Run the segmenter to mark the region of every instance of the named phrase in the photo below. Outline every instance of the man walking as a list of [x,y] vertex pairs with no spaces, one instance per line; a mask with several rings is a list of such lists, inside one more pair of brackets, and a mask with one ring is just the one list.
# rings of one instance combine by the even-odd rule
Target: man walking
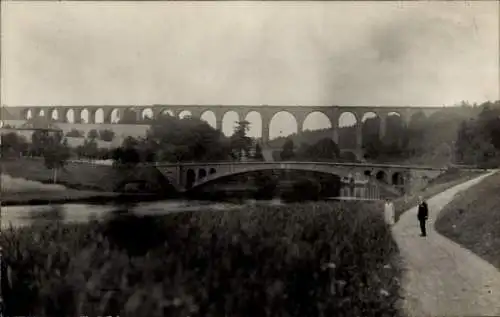
[[424,237],[426,236],[426,222],[428,218],[428,206],[426,202],[424,201],[422,196],[418,196],[418,212],[417,217],[419,221],[420,225],[421,232],[421,236]]

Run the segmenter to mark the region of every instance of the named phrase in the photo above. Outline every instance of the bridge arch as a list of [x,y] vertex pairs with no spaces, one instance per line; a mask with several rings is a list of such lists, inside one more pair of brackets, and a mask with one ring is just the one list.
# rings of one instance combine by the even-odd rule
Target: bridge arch
[[110,115],[109,122],[113,124],[117,124],[121,121],[119,109],[115,108],[110,112]]
[[310,131],[330,129],[332,128],[332,123],[330,119],[326,114],[320,111],[314,111],[310,113],[305,117],[305,118],[301,128],[301,131]]
[[144,121],[153,120],[154,118],[154,114],[152,109],[150,108],[146,108],[141,111],[141,119]]
[[399,186],[404,185],[405,182],[403,173],[399,172],[395,172],[394,174],[393,172],[391,179],[392,177],[392,185]]
[[385,134],[385,139],[388,144],[402,141],[403,133],[406,128],[404,120],[401,114],[393,111],[388,113],[386,121]]
[[94,112],[93,120],[94,119],[93,123],[100,124],[104,123],[105,121],[104,115],[104,111],[101,107]]
[[[251,173],[263,171],[273,171],[278,170],[274,167],[265,167],[263,168],[253,169],[237,171],[233,171],[224,173],[216,174],[215,172],[208,175],[203,179],[199,179],[198,181],[192,181],[194,174],[194,169],[187,169],[186,180],[186,190],[194,190],[203,186],[220,181],[224,179],[232,177]],[[277,169],[280,170],[294,171],[307,172],[312,172],[325,175],[334,176],[338,178],[339,186],[341,183],[342,173],[336,173],[324,171],[312,168],[312,169],[295,168]]]
[[375,176],[377,180],[382,182],[387,183],[387,175],[385,171],[378,171]]
[[164,109],[160,112],[162,116],[163,115],[168,115],[174,117],[175,115],[173,111],[169,109]]
[[[275,137],[284,137],[298,133],[298,123],[296,117],[291,113],[287,111],[283,110],[275,113],[271,118],[269,124],[269,132],[268,139],[271,139],[270,133],[276,133]],[[263,135],[263,139],[267,136]]]
[[204,111],[203,111],[200,117],[200,120],[207,122],[209,125],[215,129],[217,129],[217,122],[215,113],[211,110],[206,110]]
[[27,109],[23,111],[23,118],[26,120],[28,120],[32,118],[33,117],[33,113],[32,109]]
[[55,121],[59,120],[59,113],[58,109],[52,109],[51,113],[50,118]]
[[67,110],[65,114],[65,118],[67,123],[74,123],[76,122],[75,113],[74,109],[71,108]]
[[427,119],[427,118],[426,114],[422,111],[419,111],[411,115],[409,123],[409,127],[412,128],[416,128],[422,125]]
[[248,112],[245,116],[244,120],[248,121],[250,123],[249,130],[247,135],[251,137],[257,138],[261,138],[263,133],[263,128],[262,115],[257,111],[253,110],[253,111]]
[[204,168],[200,168],[198,171],[198,180],[200,180],[206,177],[207,175],[207,173],[205,169]]
[[85,108],[81,111],[80,116],[80,121],[85,124],[89,124],[90,122],[90,114],[88,109],[86,108]]
[[221,130],[225,136],[230,136],[233,134],[236,123],[241,120],[240,119],[239,114],[235,111],[229,110],[231,111],[228,111],[223,114],[221,123],[222,125]]
[[184,110],[180,112],[178,117],[181,119],[192,117],[192,112],[188,110]]

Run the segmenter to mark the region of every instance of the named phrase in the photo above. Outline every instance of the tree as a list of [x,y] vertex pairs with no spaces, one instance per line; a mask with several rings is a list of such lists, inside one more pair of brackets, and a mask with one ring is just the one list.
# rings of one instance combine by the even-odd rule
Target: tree
[[295,157],[294,148],[294,144],[292,139],[287,139],[284,145],[283,146],[282,152],[280,154],[281,159],[284,160],[289,160]]
[[300,148],[298,156],[303,159],[324,161],[322,160],[334,160],[339,158],[340,154],[340,150],[338,146],[332,139],[328,138],[323,138],[314,144],[310,146],[305,146]]
[[94,140],[98,138],[99,136],[99,132],[98,134],[97,130],[93,129],[88,132],[87,137],[92,140]]
[[120,124],[132,124],[137,123],[137,113],[133,110],[129,109],[125,109],[123,112],[123,116],[120,120]]
[[43,151],[44,163],[47,169],[52,169],[54,172],[53,180],[55,184],[57,181],[57,174],[58,170],[64,166],[66,161],[70,156],[70,150],[66,138],[63,138],[63,132],[57,132],[52,135],[45,134],[46,138],[44,143],[45,147]]
[[259,161],[263,161],[264,159],[262,151],[262,149],[259,143],[256,143],[255,148],[254,159]]
[[28,145],[26,138],[14,132],[9,132],[1,135],[1,149],[2,157],[12,154],[18,156],[22,153],[27,151]]
[[114,139],[115,135],[115,132],[111,130],[107,129],[103,130],[100,130],[99,133],[99,138],[104,141],[109,142],[110,142]]
[[98,157],[99,151],[97,143],[95,139],[85,139],[83,145],[77,147],[77,154],[79,157],[83,157],[91,159],[94,159]]
[[253,142],[251,138],[246,135],[249,129],[250,124],[248,121],[244,120],[238,122],[234,130],[233,134],[230,138],[230,145],[235,157],[240,161],[244,155],[248,157]]
[[229,141],[220,131],[213,128],[206,122],[196,118],[187,118],[181,119],[167,115],[160,116],[152,121],[145,140],[148,140],[148,146],[152,152],[156,153],[156,159],[161,161],[174,162],[197,161],[208,161],[227,160],[231,155],[231,150]]
[[76,129],[73,129],[67,133],[66,136],[69,137],[77,137],[77,138],[85,136],[83,135],[85,134],[81,131]]

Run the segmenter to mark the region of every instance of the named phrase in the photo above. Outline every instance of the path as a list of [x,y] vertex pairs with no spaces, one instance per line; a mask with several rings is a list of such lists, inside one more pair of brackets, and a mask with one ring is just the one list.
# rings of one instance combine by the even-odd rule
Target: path
[[468,250],[439,234],[434,229],[434,222],[442,208],[451,201],[455,194],[479,182],[494,172],[490,173],[471,180],[447,190],[435,196],[428,200],[429,210],[428,237],[419,237],[420,232],[416,216],[416,207],[405,212],[393,229],[395,239],[400,249],[407,268],[403,279],[405,302],[405,308],[410,317],[435,316],[500,316],[500,271]]

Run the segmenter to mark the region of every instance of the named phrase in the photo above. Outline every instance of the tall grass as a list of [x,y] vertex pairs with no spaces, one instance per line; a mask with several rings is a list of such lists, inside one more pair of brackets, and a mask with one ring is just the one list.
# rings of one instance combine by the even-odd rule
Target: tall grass
[[88,224],[65,224],[58,222],[1,232],[0,243],[4,249],[4,256],[14,271],[13,289],[6,298],[11,315],[64,316],[77,315],[166,316],[399,316],[398,304],[400,271],[397,247],[379,212],[372,205],[352,204],[311,203],[282,206],[257,207],[239,211],[205,211],[179,213],[161,217],[136,216],[125,211],[104,222],[92,222]]

